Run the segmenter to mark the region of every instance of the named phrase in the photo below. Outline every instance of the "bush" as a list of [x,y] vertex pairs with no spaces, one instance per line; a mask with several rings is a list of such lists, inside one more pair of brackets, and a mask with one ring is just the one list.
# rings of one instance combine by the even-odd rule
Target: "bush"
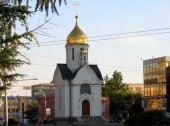
[[47,124],[52,123],[54,122],[51,120],[45,120],[44,119],[43,124]]
[[149,111],[146,111],[142,113],[136,114],[135,114],[127,119],[125,122],[125,124],[126,126],[131,125],[161,125],[165,124],[165,112],[157,110],[153,110]]
[[165,124],[169,126],[170,124],[170,118],[166,118],[165,123]]
[[17,124],[17,120],[16,122],[13,118],[9,119],[8,118],[8,123],[9,125],[13,125]]

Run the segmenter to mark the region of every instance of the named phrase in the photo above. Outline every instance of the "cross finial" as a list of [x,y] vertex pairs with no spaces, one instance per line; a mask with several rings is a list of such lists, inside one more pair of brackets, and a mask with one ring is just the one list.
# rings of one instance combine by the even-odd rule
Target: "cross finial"
[[76,17],[78,13],[78,6],[80,6],[80,5],[77,1],[74,3],[73,4],[75,7],[76,8],[75,11]]

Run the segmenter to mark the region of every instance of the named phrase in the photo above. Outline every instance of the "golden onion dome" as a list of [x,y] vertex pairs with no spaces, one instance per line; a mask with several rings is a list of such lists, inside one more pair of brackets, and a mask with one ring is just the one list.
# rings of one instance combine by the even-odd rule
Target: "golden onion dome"
[[88,44],[88,42],[87,37],[84,33],[79,27],[77,21],[78,16],[76,16],[76,22],[75,26],[68,36],[66,41],[68,45],[69,44]]

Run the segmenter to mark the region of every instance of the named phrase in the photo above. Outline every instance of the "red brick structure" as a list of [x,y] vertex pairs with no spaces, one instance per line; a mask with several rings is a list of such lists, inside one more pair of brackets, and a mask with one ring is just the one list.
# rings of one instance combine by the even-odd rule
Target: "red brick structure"
[[106,118],[104,119],[107,119],[109,122],[110,118],[110,111],[109,113],[110,109],[110,100],[108,98],[104,97],[102,97],[102,116]]
[[40,96],[37,98],[38,102],[38,118],[39,122],[43,122],[41,121],[46,120],[50,121],[54,119],[55,114],[54,111],[55,113],[54,106],[54,96],[55,98],[54,94],[50,94],[46,95],[46,115],[45,112],[45,96]]

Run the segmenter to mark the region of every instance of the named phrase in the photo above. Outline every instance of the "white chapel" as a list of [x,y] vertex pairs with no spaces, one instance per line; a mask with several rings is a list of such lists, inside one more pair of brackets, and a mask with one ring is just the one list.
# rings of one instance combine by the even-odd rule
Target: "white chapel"
[[80,118],[84,116],[90,116],[88,117],[98,116],[102,117],[102,105],[101,86],[103,81],[101,73],[97,65],[93,65],[89,64],[88,60],[89,54],[88,52],[89,48],[88,39],[84,32],[82,31],[78,25],[78,16],[76,16],[76,21],[75,25],[73,29],[68,36],[66,40],[66,64],[64,64],[58,63],[54,73],[53,80],[54,85],[55,83],[55,118]]

